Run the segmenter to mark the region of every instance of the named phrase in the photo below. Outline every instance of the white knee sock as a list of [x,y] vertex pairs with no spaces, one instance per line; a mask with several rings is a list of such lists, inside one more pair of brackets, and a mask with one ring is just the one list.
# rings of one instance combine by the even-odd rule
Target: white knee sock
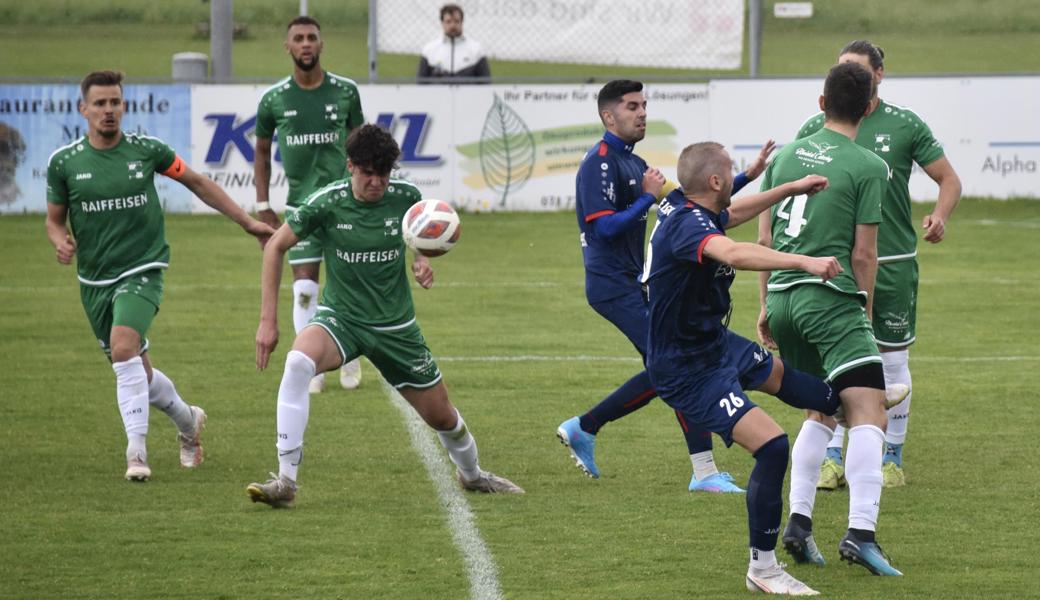
[[461,415],[457,413],[458,423],[451,431],[437,431],[438,435],[450,458],[467,480],[474,480],[479,476],[478,453],[474,437],[470,433]]
[[300,279],[293,282],[293,317],[295,332],[298,333],[304,328],[316,312],[318,303],[319,283],[308,279]]
[[142,359],[138,356],[122,362],[113,362],[112,367],[116,375],[116,386],[117,400],[128,439],[127,454],[128,460],[138,454],[142,460],[146,460],[145,437],[148,431],[149,400],[147,376]]
[[165,413],[175,424],[180,432],[185,434],[192,433],[194,429],[194,419],[189,405],[184,402],[177,392],[173,383],[164,373],[153,367],[153,376],[148,388],[148,399],[150,404]]
[[816,485],[820,475],[821,464],[825,456],[828,442],[832,436],[831,430],[821,423],[811,420],[805,420],[793,445],[791,456],[791,478],[789,498],[790,512],[804,515],[808,517],[812,517],[816,492]]
[[881,352],[886,385],[899,384],[904,384],[911,388],[911,393],[899,404],[888,410],[888,423],[886,433],[886,441],[891,444],[903,444],[906,438],[912,393],[911,376],[908,364],[909,350],[903,350],[894,352]]
[[713,454],[712,450],[707,450],[690,455],[691,462],[693,467],[695,478],[699,481],[719,472],[713,458]]
[[844,445],[845,429],[846,428],[840,425],[836,425],[835,429],[827,446],[829,448],[836,448],[841,449]]
[[277,444],[279,459],[279,475],[283,476],[295,481],[302,456],[303,435],[309,418],[309,400],[308,385],[315,372],[315,364],[308,356],[301,352],[292,350],[287,355],[282,379],[278,394],[277,413]]
[[882,474],[882,456],[884,440],[884,434],[880,428],[872,425],[860,425],[849,429],[849,441],[845,464],[845,472],[850,496],[849,519],[849,528],[869,530],[876,530],[883,479]]

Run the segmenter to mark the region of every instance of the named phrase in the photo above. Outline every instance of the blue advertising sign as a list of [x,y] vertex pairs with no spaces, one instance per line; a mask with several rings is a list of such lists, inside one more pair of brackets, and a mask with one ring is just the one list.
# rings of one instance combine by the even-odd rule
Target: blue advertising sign
[[[0,85],[0,213],[46,213],[45,187],[48,159],[54,150],[86,135],[86,122],[78,110],[79,90],[76,84],[42,84],[38,85]],[[190,164],[190,117],[190,87],[186,85],[124,85],[125,109],[122,126],[125,131],[145,134],[162,139]],[[156,188],[168,212],[186,212],[190,211],[192,195],[186,188],[159,175],[156,179]]]

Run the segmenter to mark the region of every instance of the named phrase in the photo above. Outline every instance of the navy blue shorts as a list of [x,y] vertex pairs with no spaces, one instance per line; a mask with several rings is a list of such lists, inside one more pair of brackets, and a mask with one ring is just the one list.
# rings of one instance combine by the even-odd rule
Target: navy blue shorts
[[756,406],[744,393],[744,389],[758,389],[772,372],[773,356],[759,345],[727,330],[726,337],[726,358],[713,365],[696,368],[664,371],[660,370],[649,370],[651,381],[661,398],[688,422],[718,434],[728,446],[732,445],[732,429],[748,410]]
[[647,349],[649,330],[649,319],[648,308],[641,290],[637,287],[625,295],[605,302],[590,303],[591,307],[599,314],[616,326],[630,341],[641,355],[645,361]]

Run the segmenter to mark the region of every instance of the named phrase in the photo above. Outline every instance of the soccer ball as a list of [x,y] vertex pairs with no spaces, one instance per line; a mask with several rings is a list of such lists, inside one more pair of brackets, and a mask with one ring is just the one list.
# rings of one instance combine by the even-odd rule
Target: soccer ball
[[440,256],[448,252],[457,242],[460,236],[460,220],[454,209],[445,201],[433,199],[423,199],[411,206],[404,215],[402,226],[403,238],[406,244],[416,252],[428,257]]

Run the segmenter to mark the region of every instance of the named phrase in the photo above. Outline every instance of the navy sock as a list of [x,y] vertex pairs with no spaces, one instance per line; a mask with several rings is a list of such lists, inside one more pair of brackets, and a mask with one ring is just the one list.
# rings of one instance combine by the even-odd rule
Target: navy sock
[[581,429],[588,433],[595,435],[604,424],[621,418],[641,408],[650,402],[657,395],[650,382],[649,376],[646,371],[642,371],[626,382],[585,414],[579,418]]
[[698,425],[687,422],[679,411],[674,412],[683,432],[688,449],[688,453],[692,455],[698,453],[713,450],[711,432],[703,428]]
[[807,409],[821,412],[827,415],[833,415],[840,405],[840,399],[828,383],[813,375],[798,370],[784,362],[784,372],[779,390],[775,396],[785,403],[796,408]]
[[749,547],[770,551],[775,549],[782,515],[783,502],[782,495],[783,483],[788,464],[789,442],[785,433],[762,445],[754,455],[756,462],[749,479],[746,497],[749,531]]

